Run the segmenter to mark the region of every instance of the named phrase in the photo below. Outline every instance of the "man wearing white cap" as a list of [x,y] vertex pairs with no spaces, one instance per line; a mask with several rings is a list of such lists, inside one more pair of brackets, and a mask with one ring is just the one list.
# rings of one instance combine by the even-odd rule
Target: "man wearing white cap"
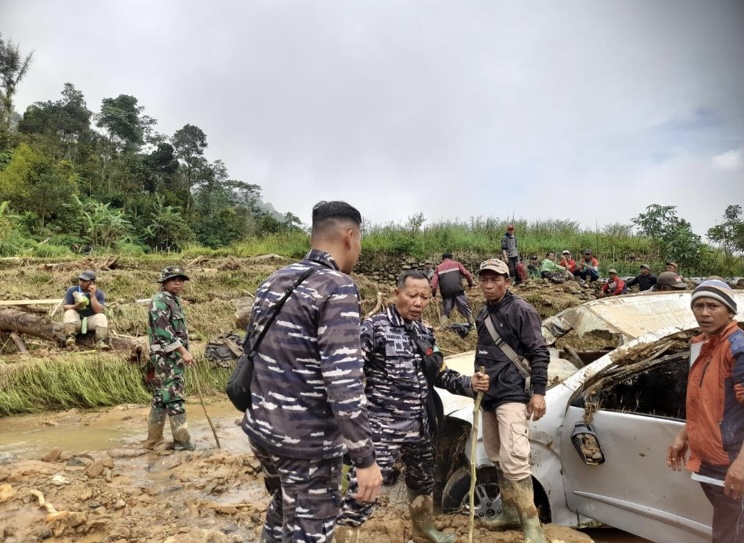
[[521,525],[527,542],[544,543],[545,539],[534,502],[530,463],[529,420],[540,420],[546,411],[545,396],[547,385],[547,369],[550,359],[549,351],[541,332],[541,320],[536,310],[527,302],[509,291],[510,271],[506,263],[497,259],[490,259],[481,263],[479,271],[479,285],[486,303],[476,319],[478,336],[475,367],[484,367],[490,379],[490,388],[484,395],[482,404],[483,442],[487,455],[497,468],[497,473],[503,506],[497,518],[483,523],[493,529],[505,529]]
[[686,423],[668,449],[667,464],[674,470],[681,470],[683,465],[688,469],[717,483],[701,482],[702,489],[713,506],[712,539],[713,543],[731,543],[744,541],[744,333],[734,318],[738,308],[731,289],[721,280],[705,280],[694,290],[691,299],[691,309],[702,333],[691,340],[690,353],[691,366],[688,380],[686,404]]

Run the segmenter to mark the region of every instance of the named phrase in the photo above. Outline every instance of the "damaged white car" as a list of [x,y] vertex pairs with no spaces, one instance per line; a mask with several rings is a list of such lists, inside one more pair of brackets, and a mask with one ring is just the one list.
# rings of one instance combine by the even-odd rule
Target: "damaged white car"
[[[562,352],[579,366],[589,364],[574,372],[566,366],[567,361],[551,358],[551,387],[546,393],[547,414],[532,426],[530,436],[535,498],[542,521],[575,527],[606,524],[660,543],[700,543],[711,540],[712,509],[698,483],[690,478],[690,472],[674,472],[666,466],[666,449],[685,421],[685,401],[689,360],[688,339],[696,333],[696,324],[690,308],[690,292],[635,295],[593,301],[544,321],[543,333],[550,344],[563,333],[604,335],[618,346],[609,352],[580,353],[568,348]],[[443,487],[441,505],[445,512],[467,511],[470,480],[469,462],[473,401],[440,391],[447,416],[438,446],[438,479]],[[494,517],[502,508],[495,469],[487,457],[479,437],[476,450],[477,480],[475,501],[476,517]],[[463,355],[447,363],[466,373],[472,373],[472,354],[467,365]],[[734,291],[739,307],[744,308],[744,291]],[[744,312],[735,317],[744,329]],[[551,356],[559,352],[551,347]]]

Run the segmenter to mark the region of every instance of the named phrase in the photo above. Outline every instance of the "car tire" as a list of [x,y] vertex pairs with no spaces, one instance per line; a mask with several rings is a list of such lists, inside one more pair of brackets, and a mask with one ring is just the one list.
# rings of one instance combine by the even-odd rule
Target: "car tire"
[[[496,469],[491,467],[478,469],[477,474],[475,509],[475,518],[493,518],[501,508],[501,500]],[[443,513],[457,513],[461,512],[468,513],[470,486],[470,468],[463,466],[456,470],[449,478],[442,493],[441,505]],[[533,479],[535,504],[538,509],[541,522],[548,524],[551,520],[550,507],[545,493],[539,483]]]
[[[455,513],[468,510],[471,475],[469,467],[461,467],[450,476],[443,490],[441,504],[443,513]],[[486,496],[491,500],[500,500],[500,494],[495,468],[478,469],[476,491],[476,516],[482,517],[487,516],[492,516],[496,514],[490,503],[481,504],[477,497]]]

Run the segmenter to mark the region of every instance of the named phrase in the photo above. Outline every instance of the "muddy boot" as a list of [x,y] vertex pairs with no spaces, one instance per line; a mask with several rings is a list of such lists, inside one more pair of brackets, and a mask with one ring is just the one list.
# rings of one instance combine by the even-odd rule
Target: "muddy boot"
[[108,327],[97,326],[95,331],[96,343],[96,349],[101,350],[110,350],[111,348],[107,342],[108,332]]
[[433,522],[433,499],[431,495],[425,496],[408,489],[409,507],[413,530],[412,532],[413,540],[417,542],[448,543],[454,543],[458,537],[454,534],[447,534],[437,530]]
[[185,450],[195,450],[195,445],[191,442],[185,413],[180,414],[170,416],[170,423],[172,434],[174,441],[174,450],[180,451]]
[[501,502],[501,509],[497,511],[496,517],[492,518],[484,518],[480,519],[480,523],[487,529],[500,531],[510,529],[518,529],[521,525],[520,519],[514,504],[514,499],[513,486],[504,476],[503,472],[499,469],[497,472]]
[[65,337],[66,335],[65,344],[65,348],[71,348],[75,346],[76,342],[76,325],[73,323],[67,323],[63,326]]
[[145,443],[145,447],[149,449],[153,448],[164,440],[164,436],[163,435],[166,417],[166,413],[165,409],[152,407],[148,419],[148,437]]
[[509,492],[513,493],[514,504],[519,516],[524,536],[524,543],[545,543],[545,537],[541,526],[537,509],[534,504],[532,477],[527,477],[518,481],[505,481],[510,488]]
[[354,527],[342,525],[337,525],[334,530],[334,543],[358,543],[359,539],[359,527]]

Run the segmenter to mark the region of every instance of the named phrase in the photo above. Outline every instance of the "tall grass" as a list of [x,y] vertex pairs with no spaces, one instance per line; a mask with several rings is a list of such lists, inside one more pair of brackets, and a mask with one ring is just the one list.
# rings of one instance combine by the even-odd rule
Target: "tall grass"
[[[113,357],[77,355],[62,359],[43,359],[30,363],[19,364],[15,368],[13,364],[0,364],[0,416],[77,408],[91,408],[117,405],[125,403],[148,403],[152,396],[144,384],[141,368],[137,365]],[[195,400],[197,394],[193,379],[198,377],[203,394],[215,394],[223,391],[230,373],[230,369],[217,367],[200,358],[195,367],[188,370],[186,377],[186,394]]]

